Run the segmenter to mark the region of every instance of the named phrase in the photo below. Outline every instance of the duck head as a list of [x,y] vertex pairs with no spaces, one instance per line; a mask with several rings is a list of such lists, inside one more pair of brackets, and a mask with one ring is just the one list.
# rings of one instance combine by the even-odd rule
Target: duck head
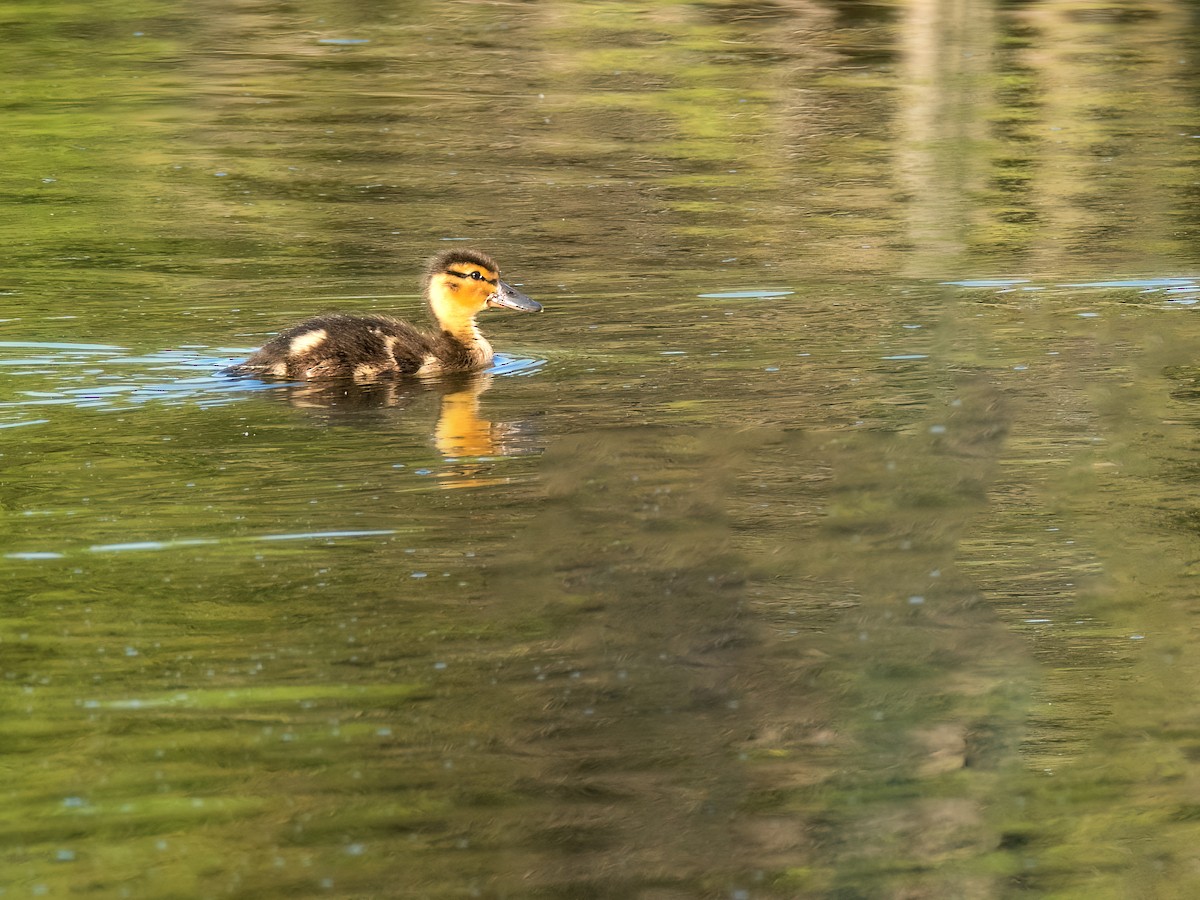
[[441,326],[454,334],[473,328],[475,315],[488,308],[504,308],[527,312],[541,312],[542,306],[500,278],[499,268],[494,260],[485,253],[468,249],[454,249],[442,252],[431,261],[427,270],[427,297],[431,311]]

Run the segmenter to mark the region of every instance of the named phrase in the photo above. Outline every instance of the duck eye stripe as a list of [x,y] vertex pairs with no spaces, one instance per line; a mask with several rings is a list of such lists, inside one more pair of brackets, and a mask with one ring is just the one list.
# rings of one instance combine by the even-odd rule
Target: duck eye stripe
[[497,279],[493,278],[488,278],[481,273],[475,272],[467,273],[456,271],[452,269],[445,269],[446,273],[462,279],[469,279],[474,276],[478,276],[482,280],[490,284],[495,285],[497,284]]

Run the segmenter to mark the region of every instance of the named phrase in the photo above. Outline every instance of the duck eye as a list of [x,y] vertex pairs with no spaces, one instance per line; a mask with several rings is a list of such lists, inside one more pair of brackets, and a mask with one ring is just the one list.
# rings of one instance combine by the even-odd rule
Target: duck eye
[[470,277],[475,280],[481,280],[482,278],[481,273],[477,271],[473,271],[470,273]]

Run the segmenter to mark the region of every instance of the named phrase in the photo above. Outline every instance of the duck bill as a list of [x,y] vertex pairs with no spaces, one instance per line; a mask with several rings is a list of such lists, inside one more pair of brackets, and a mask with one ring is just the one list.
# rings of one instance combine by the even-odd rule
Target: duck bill
[[487,306],[495,308],[504,308],[527,312],[539,312],[543,309],[541,305],[505,282],[499,280],[497,290],[487,298]]

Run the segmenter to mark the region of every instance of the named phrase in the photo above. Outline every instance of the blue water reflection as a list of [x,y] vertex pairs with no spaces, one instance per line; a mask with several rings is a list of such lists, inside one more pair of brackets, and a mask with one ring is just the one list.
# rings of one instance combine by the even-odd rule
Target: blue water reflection
[[[6,410],[17,411],[62,406],[106,412],[129,411],[149,405],[177,406],[190,404],[206,408],[244,401],[262,392],[287,393],[288,383],[229,377],[222,370],[243,359],[248,351],[242,349],[190,347],[130,356],[128,349],[116,346],[54,342],[0,341],[0,367],[11,369],[9,376],[38,383],[37,389],[19,389],[19,382],[11,383],[6,399],[0,400],[0,417]],[[547,360],[497,354],[487,373],[502,377],[528,377],[540,372]],[[0,429],[45,424],[50,419],[20,417],[0,422]],[[34,357],[27,354],[28,350],[43,351]]]

